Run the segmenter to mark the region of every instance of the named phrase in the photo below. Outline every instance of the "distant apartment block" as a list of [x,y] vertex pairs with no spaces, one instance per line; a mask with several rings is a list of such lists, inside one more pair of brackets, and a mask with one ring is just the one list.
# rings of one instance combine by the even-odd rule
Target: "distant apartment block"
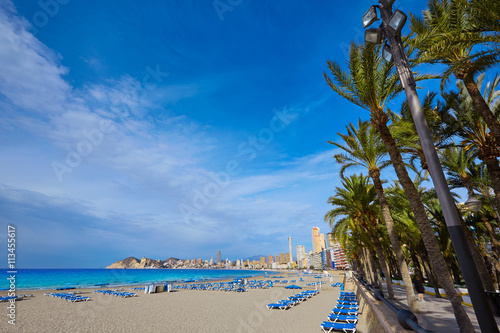
[[296,247],[297,255],[297,259],[298,267],[301,268],[307,268],[306,257],[305,246],[301,245],[299,245]]
[[285,264],[287,262],[285,256],[285,254],[284,253],[280,253],[279,258],[279,263],[281,264]]
[[310,255],[311,266],[315,269],[323,269],[323,264],[321,256],[321,253],[313,252]]
[[326,249],[325,238],[324,234],[320,234],[320,231],[318,227],[313,227],[312,230],[312,238],[313,252],[318,253],[319,253],[325,249]]
[[218,250],[216,257],[216,263],[219,264],[221,263],[221,250]]
[[326,236],[327,248],[329,249],[333,249],[334,246],[337,242],[335,238],[332,233],[327,233]]
[[339,243],[335,243],[333,247],[334,264],[336,269],[345,269],[347,265],[346,262],[345,254],[342,248]]

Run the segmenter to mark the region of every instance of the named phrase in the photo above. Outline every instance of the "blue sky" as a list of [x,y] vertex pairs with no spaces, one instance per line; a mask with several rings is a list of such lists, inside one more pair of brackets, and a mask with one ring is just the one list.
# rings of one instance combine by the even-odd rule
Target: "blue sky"
[[[336,1],[288,1],[254,2],[246,0],[196,1],[111,1],[51,0],[45,1],[0,1],[0,158],[0,223],[16,225],[19,267],[102,267],[129,256],[165,259],[169,257],[210,259],[220,248],[224,258],[236,259],[260,254],[275,255],[288,249],[287,237],[311,250],[311,228],[318,225],[323,233],[329,230],[322,217],[329,208],[326,202],[339,182],[338,168],[331,157],[336,153],[326,140],[335,140],[349,122],[368,118],[368,113],[336,96],[323,79],[327,58],[343,62],[350,40],[363,41],[361,18],[372,2],[350,2],[345,6]],[[408,1],[395,5],[402,10],[420,13],[426,2]],[[0,238],[0,246],[6,248],[6,236]]]

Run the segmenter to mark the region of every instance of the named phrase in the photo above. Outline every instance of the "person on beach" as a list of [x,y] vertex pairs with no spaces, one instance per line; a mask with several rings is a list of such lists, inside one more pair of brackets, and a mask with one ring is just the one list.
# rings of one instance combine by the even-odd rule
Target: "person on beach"
[[424,299],[423,297],[425,290],[419,276],[417,275],[415,278],[414,284],[416,292],[418,293],[418,301],[423,301]]

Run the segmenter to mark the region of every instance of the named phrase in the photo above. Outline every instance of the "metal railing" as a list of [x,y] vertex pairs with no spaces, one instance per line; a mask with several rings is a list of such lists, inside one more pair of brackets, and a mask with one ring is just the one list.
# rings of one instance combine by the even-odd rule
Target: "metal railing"
[[414,331],[420,333],[424,333],[433,332],[423,328],[418,324],[418,320],[414,314],[410,311],[405,309],[401,309],[397,307],[386,299],[383,294],[379,289],[375,288],[370,284],[356,275],[354,275],[358,281],[362,284],[369,290],[373,293],[375,299],[381,301],[386,305],[396,314],[398,323],[405,329]]

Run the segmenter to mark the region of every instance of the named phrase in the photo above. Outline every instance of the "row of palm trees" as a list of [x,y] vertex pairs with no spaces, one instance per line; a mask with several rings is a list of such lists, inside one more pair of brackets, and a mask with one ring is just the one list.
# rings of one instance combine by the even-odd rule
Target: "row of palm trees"
[[[394,64],[383,60],[378,46],[357,44],[353,42],[350,47],[346,68],[334,61],[327,62],[330,73],[324,75],[327,83],[339,95],[370,112],[370,120],[347,125],[347,134],[338,133],[341,140],[332,143],[342,152],[335,155],[335,159],[341,166],[342,185],[328,201],[335,207],[325,215],[325,221],[330,223],[334,234],[340,239],[354,263],[364,268],[372,283],[381,287],[379,273],[383,272],[387,281],[388,297],[393,298],[391,276],[400,276],[404,283],[408,304],[412,312],[419,312],[419,307],[413,292],[409,266],[420,276],[426,276],[439,296],[438,285],[443,288],[451,304],[461,332],[475,332],[461,302],[461,297],[456,291],[454,284],[462,281],[461,273],[435,191],[421,186],[427,179],[427,165],[408,106],[405,102],[397,113],[387,107],[397,98],[402,89]],[[500,243],[498,234],[500,198],[500,106],[498,102],[500,77],[496,76],[492,81],[484,84],[485,73],[500,63],[500,2],[496,0],[430,0],[422,16],[411,15],[411,33],[404,38],[409,56],[413,54],[412,65],[441,63],[441,93],[428,92],[422,102],[424,112],[451,189],[465,188],[470,197],[479,195],[483,203],[481,211],[473,214],[460,210],[462,226],[485,289],[489,291],[500,289]],[[398,180],[385,185],[380,172],[391,166]],[[353,167],[365,169],[368,176],[355,174],[347,177],[344,171]],[[451,75],[457,79],[457,91],[444,91]],[[433,75],[415,73],[416,82],[437,77]]]

